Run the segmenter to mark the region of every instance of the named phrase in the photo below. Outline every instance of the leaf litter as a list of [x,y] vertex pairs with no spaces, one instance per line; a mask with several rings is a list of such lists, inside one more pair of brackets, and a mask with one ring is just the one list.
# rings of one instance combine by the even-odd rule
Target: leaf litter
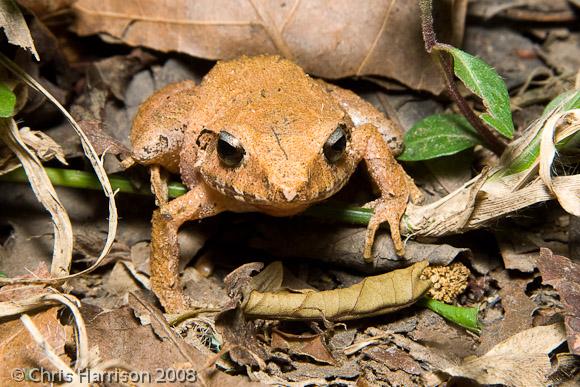
[[[529,287],[538,286],[538,275],[514,272],[526,266],[531,274],[537,259],[566,263],[565,257],[538,255],[536,245],[523,250],[533,255],[524,266],[514,263],[509,273],[502,267],[490,272],[488,280],[477,271],[473,271],[467,289],[458,299],[459,304],[473,305],[475,299],[481,302],[482,318],[489,326],[479,338],[447,322],[432,312],[416,306],[388,315],[340,324],[291,322],[258,320],[249,323],[233,308],[225,324],[223,316],[217,320],[212,307],[227,304],[224,275],[241,264],[274,253],[282,258],[295,257],[284,264],[299,279],[287,288],[294,290],[307,286],[322,291],[349,286],[363,279],[361,274],[327,268],[337,262],[361,272],[374,273],[399,268],[428,257],[431,264],[447,264],[459,257],[471,269],[479,252],[435,237],[489,225],[496,226],[499,218],[534,204],[557,198],[564,202],[577,193],[577,179],[561,166],[570,159],[563,158],[557,145],[562,137],[573,138],[578,119],[569,111],[547,125],[534,126],[535,133],[545,133],[547,144],[556,144],[556,150],[544,147],[543,180],[529,164],[518,177],[501,173],[514,166],[511,161],[500,161],[499,185],[494,185],[499,172],[492,168],[469,183],[470,174],[463,174],[459,184],[449,185],[454,203],[443,200],[417,217],[411,208],[409,231],[430,244],[408,242],[415,259],[404,261],[393,255],[389,238],[384,238],[375,267],[368,267],[357,261],[356,240],[362,229],[309,222],[311,232],[297,222],[271,226],[265,219],[250,215],[205,222],[200,226],[211,231],[196,233],[194,248],[185,253],[183,266],[198,259],[199,265],[185,269],[184,279],[189,277],[190,293],[202,298],[199,308],[189,316],[163,316],[154,300],[140,290],[147,290],[147,239],[148,217],[144,216],[129,237],[119,235],[111,254],[104,259],[98,247],[104,238],[107,224],[99,223],[99,233],[75,235],[73,268],[78,272],[98,261],[103,265],[91,273],[69,280],[61,291],[72,291],[82,302],[82,311],[89,335],[89,344],[81,347],[90,354],[74,355],[69,351],[63,356],[62,345],[42,329],[42,324],[31,318],[42,334],[36,342],[45,342],[66,361],[59,368],[72,368],[75,360],[86,362],[93,371],[110,368],[144,370],[159,367],[189,367],[192,360],[203,384],[252,384],[249,380],[288,385],[336,384],[341,385],[374,385],[381,384],[420,385],[442,383],[451,376],[467,377],[482,383],[504,383],[514,385],[545,383],[574,373],[574,363],[565,352],[553,356],[558,365],[555,373],[549,363],[549,354],[563,339],[562,329],[554,327],[554,319],[564,318],[571,352],[576,341],[573,293],[563,274],[552,274],[538,262],[546,296],[553,285],[563,302],[550,305],[545,298],[530,296]],[[106,97],[94,95],[97,109],[106,109],[108,114],[94,116],[97,129],[122,138],[122,130],[116,132],[117,124],[131,119],[131,103],[124,91],[136,80],[150,85],[158,64],[146,63],[137,76],[127,75],[121,67],[103,67],[96,73],[108,88]],[[58,301],[27,293],[32,285],[5,285],[2,289],[29,299],[11,311],[17,313],[44,306],[39,315],[56,314]],[[0,229],[0,258],[11,243],[20,243],[30,233],[18,225]],[[530,130],[511,155],[517,156],[529,151],[530,140],[536,138]],[[50,323],[66,331],[67,346],[74,341],[71,325],[61,318]],[[232,246],[220,246],[224,226],[224,222],[236,241]],[[263,288],[271,290],[277,286],[279,274],[274,274]],[[111,62],[135,61],[128,50]],[[149,208],[152,204],[146,200],[129,200],[131,205]],[[314,263],[300,259],[313,255],[322,256],[325,263]],[[121,234],[132,227],[124,218],[119,225]],[[245,376],[232,376],[210,370],[213,363],[218,369]],[[525,375],[520,360],[535,369]],[[250,245],[244,236],[251,227],[254,234]],[[8,348],[16,355],[21,354],[19,344]],[[553,241],[545,238],[538,243],[554,246]],[[529,90],[542,89],[533,80]],[[304,244],[305,235],[315,235],[310,242]],[[106,142],[99,151],[113,150]],[[167,324],[166,318],[177,323],[175,329]],[[21,329],[25,326],[18,320],[10,320]],[[35,285],[35,292],[44,292],[42,285]],[[209,266],[204,263],[202,257],[213,260]],[[496,265],[501,265],[500,256],[495,254]],[[38,273],[38,277],[48,277],[47,271]],[[460,195],[464,184],[469,194]],[[244,274],[236,280],[254,278]],[[152,89],[136,93],[146,96]],[[91,94],[90,89],[81,89],[83,94]],[[408,77],[398,80],[409,85]],[[15,278],[12,283],[28,281]],[[168,354],[161,360],[158,353]],[[561,266],[552,263],[551,270]],[[108,123],[102,127],[103,116]],[[105,311],[94,304],[106,306]],[[29,324],[27,332],[35,329]]]

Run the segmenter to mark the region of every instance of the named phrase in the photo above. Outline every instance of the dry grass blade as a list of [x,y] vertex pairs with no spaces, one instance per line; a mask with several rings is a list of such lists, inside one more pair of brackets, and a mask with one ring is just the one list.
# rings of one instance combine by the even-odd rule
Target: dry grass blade
[[88,336],[83,318],[79,310],[80,302],[72,296],[63,294],[55,291],[52,293],[47,293],[38,295],[24,299],[7,302],[0,302],[0,318],[13,316],[47,307],[61,304],[68,307],[74,319],[76,339],[76,347],[77,351],[76,360],[76,370],[85,369],[89,363],[89,353]]
[[71,296],[58,293],[54,294],[49,294],[44,296],[43,299],[47,301],[56,301],[68,307],[74,318],[76,339],[76,361],[75,370],[82,370],[86,368],[89,363],[89,351],[88,336],[83,317],[79,309],[81,305],[80,301]]
[[[553,183],[552,171],[552,165],[557,154],[555,143],[562,141],[572,136],[580,131],[580,109],[561,112],[550,117],[543,129],[540,146],[539,176],[549,190],[553,193],[560,204],[567,212],[580,217],[580,201],[578,191],[573,191],[555,187]],[[571,120],[563,124],[559,124],[565,117]]]
[[475,200],[477,194],[486,180],[487,174],[485,171],[466,183],[461,187],[440,200],[425,206],[416,206],[411,203],[408,205],[402,225],[402,232],[405,234],[411,234],[425,236],[440,236],[455,233],[463,229],[470,219],[475,208]]
[[2,119],[0,122],[0,136],[6,145],[15,153],[22,164],[29,179],[32,188],[37,198],[51,215],[54,226],[54,244],[51,268],[51,276],[60,277],[68,275],[72,259],[73,243],[73,235],[72,226],[66,210],[60,201],[56,192],[38,157],[28,148],[22,139],[15,121],[12,119]]
[[[540,179],[536,179],[533,183],[519,190],[508,196],[508,195],[482,199],[476,206],[474,211],[466,226],[465,230],[480,228],[485,224],[508,214],[545,201],[552,200],[554,196]],[[559,190],[564,190],[572,192],[576,192],[576,198],[580,197],[580,175],[555,177],[552,181],[555,188]]]
[[57,355],[38,329],[34,323],[26,313],[19,318],[34,340],[43,351],[49,361],[65,375],[72,377],[73,381],[67,385],[72,386],[83,386],[78,375]]
[[42,93],[63,113],[80,138],[85,154],[91,163],[109,201],[109,217],[107,238],[104,246],[98,258],[92,266],[78,273],[71,275],[66,275],[58,278],[42,279],[19,278],[15,279],[0,278],[0,284],[15,283],[53,283],[58,282],[90,272],[98,267],[110,250],[115,238],[117,228],[118,218],[114,194],[107,175],[104,169],[102,160],[98,156],[86,135],[75,120],[66,110],[44,87],[5,56],[0,53],[0,63],[10,70],[14,75],[23,80],[26,84]]
[[49,306],[58,305],[59,302],[55,300],[47,300],[43,297],[46,295],[39,295],[37,296],[31,297],[21,300],[6,302],[0,302],[0,318],[8,317],[47,307]]

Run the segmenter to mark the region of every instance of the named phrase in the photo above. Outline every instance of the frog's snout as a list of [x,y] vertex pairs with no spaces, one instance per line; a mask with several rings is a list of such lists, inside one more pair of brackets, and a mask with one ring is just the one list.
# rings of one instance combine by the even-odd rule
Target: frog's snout
[[275,185],[276,189],[277,195],[282,201],[289,202],[298,201],[304,199],[300,193],[304,193],[305,187],[308,182],[304,179],[293,179],[293,181],[288,181]]
[[309,181],[309,176],[306,170],[301,170],[298,168],[294,168],[291,170],[281,168],[277,169],[275,174],[271,175],[268,180],[270,189],[277,199],[283,202],[293,202],[300,201],[305,199],[304,195]]
[[297,195],[297,190],[293,188],[283,187],[281,189],[283,195],[287,201],[292,201]]

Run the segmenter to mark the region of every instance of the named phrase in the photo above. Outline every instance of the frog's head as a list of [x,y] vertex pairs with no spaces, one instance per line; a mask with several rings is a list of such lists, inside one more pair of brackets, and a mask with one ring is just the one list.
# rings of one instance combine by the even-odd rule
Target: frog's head
[[[262,121],[262,126],[249,125],[243,118],[244,114],[237,114],[237,120],[227,120],[215,131],[207,129],[200,137],[202,145],[197,160],[197,166],[205,182],[225,195],[259,206],[283,208],[297,207],[322,200],[337,192],[347,181],[355,168],[358,158],[351,142],[352,120],[341,111],[335,111],[333,119],[313,119],[313,115],[318,115],[319,111],[311,109],[307,116],[293,116],[289,110],[285,109],[288,114]],[[255,108],[251,115],[255,118],[258,112]]]
[[259,56],[218,63],[203,81],[198,94],[200,111],[196,111],[196,117],[204,117],[194,121],[196,137],[190,140],[196,142],[195,169],[207,184],[224,194],[255,205],[292,209],[329,197],[344,185],[354,170],[360,157],[353,148],[351,138],[353,122],[337,101],[317,82],[312,80],[299,66],[287,60],[269,56]]

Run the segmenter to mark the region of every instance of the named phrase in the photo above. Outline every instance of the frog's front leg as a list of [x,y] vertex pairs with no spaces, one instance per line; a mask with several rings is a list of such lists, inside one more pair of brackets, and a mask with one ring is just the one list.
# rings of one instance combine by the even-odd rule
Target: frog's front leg
[[392,239],[398,255],[404,255],[404,247],[400,233],[400,222],[406,208],[411,195],[415,201],[418,191],[411,179],[397,162],[378,130],[373,125],[367,124],[355,129],[362,135],[356,137],[364,139],[365,143],[363,149],[362,157],[366,163],[369,174],[380,190],[380,198],[368,204],[368,207],[373,208],[374,212],[368,225],[364,249],[364,260],[372,260],[372,248],[376,232],[379,226],[386,221],[389,225]]
[[151,287],[154,292],[167,312],[174,313],[187,309],[188,303],[182,289],[179,277],[179,246],[177,236],[178,230],[183,223],[189,220],[200,219],[214,215],[225,210],[215,192],[211,191],[204,184],[199,184],[184,195],[164,204],[154,212],[152,220],[151,255],[150,259],[151,279]]

